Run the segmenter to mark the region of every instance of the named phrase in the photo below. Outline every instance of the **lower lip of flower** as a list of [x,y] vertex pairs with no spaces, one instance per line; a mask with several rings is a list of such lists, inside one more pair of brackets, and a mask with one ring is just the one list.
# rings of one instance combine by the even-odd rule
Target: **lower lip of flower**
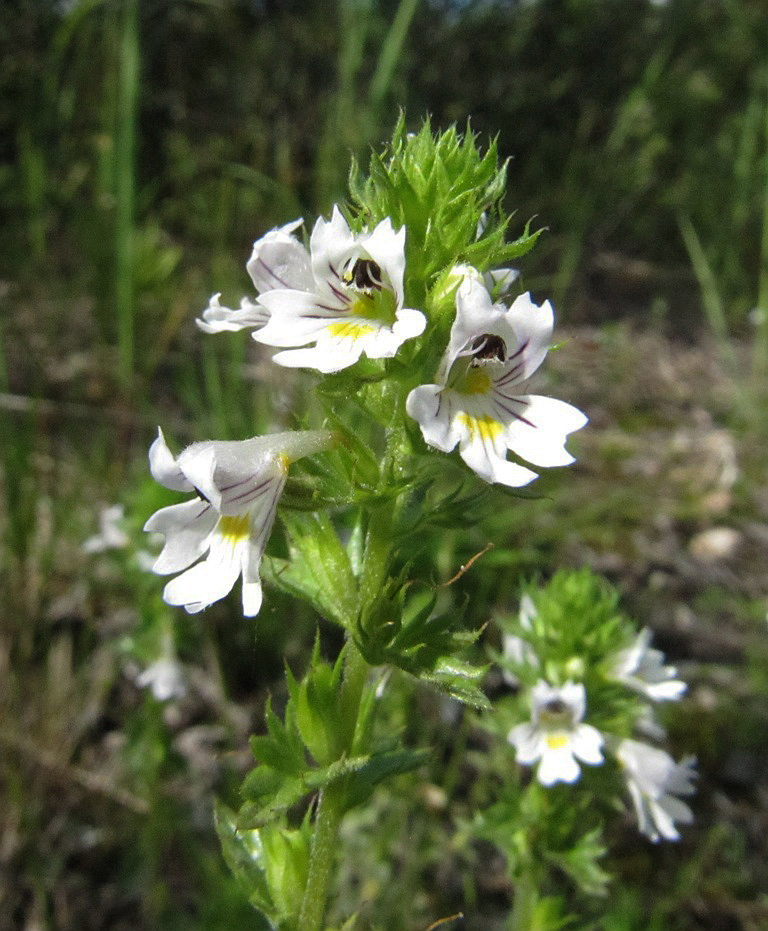
[[497,437],[502,431],[502,424],[491,418],[482,416],[477,417],[464,413],[458,417],[460,424],[468,429],[473,438],[478,437],[483,441],[491,441]]
[[357,339],[374,331],[376,328],[371,325],[348,322],[343,323],[336,323],[330,324],[327,328],[332,335],[341,338]]
[[250,532],[250,528],[248,516],[224,516],[219,519],[218,532],[222,537],[224,541],[233,545],[242,542],[248,538]]
[[569,738],[567,734],[561,733],[552,733],[546,735],[545,740],[548,749],[556,750],[563,749],[568,744]]

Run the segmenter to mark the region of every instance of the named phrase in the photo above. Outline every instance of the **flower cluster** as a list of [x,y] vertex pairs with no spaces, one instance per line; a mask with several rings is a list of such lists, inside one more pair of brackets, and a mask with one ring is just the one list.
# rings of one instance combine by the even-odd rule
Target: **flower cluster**
[[[537,780],[547,787],[559,782],[574,783],[581,774],[580,762],[593,766],[605,763],[603,751],[608,749],[616,760],[633,803],[641,832],[652,840],[676,840],[679,836],[675,823],[690,823],[692,810],[678,797],[693,793],[694,761],[687,757],[679,764],[662,749],[611,730],[622,715],[607,713],[603,697],[601,713],[610,726],[598,727],[588,721],[588,691],[619,686],[642,698],[634,704],[630,726],[658,739],[665,733],[655,721],[647,703],[680,699],[687,686],[677,678],[676,668],[666,664],[662,652],[650,647],[651,632],[644,630],[628,645],[608,655],[598,675],[583,662],[570,657],[561,674],[580,672],[584,681],[550,681],[547,676],[557,675],[557,664],[545,656],[548,637],[531,598],[526,594],[521,603],[517,634],[507,632],[503,638],[502,668],[507,682],[516,686],[529,681],[530,720],[513,726],[506,737],[515,749],[518,764],[537,767]],[[626,698],[619,707],[626,708]]]
[[[256,298],[244,297],[237,310],[223,306],[215,293],[197,323],[206,334],[248,329],[256,342],[279,349],[272,359],[281,366],[310,368],[326,376],[350,369],[364,357],[371,360],[390,360],[408,340],[434,338],[438,328],[428,329],[429,311],[406,306],[405,226],[396,230],[388,217],[370,229],[354,232],[337,206],[329,220],[317,219],[306,247],[296,235],[302,219],[272,230],[255,242],[248,267]],[[489,289],[508,291],[518,274],[507,268],[483,274],[467,266],[458,266],[447,276],[454,281],[455,319],[433,382],[418,385],[409,392],[402,411],[416,421],[429,447],[448,453],[458,445],[460,458],[485,481],[519,488],[537,477],[533,469],[506,458],[508,450],[535,467],[560,466],[574,461],[564,446],[567,436],[587,423],[585,415],[567,403],[526,392],[526,383],[546,357],[554,326],[551,304],[537,305],[524,293],[508,306],[493,302]],[[156,573],[180,574],[165,586],[164,599],[194,614],[227,594],[241,575],[243,612],[249,617],[258,613],[262,599],[259,568],[291,461],[328,449],[334,440],[328,431],[285,433],[237,442],[208,441],[191,445],[175,459],[160,432],[150,451],[151,471],[156,480],[170,489],[195,493],[192,499],[160,510],[147,521],[144,529],[165,535],[165,545],[153,568]]]

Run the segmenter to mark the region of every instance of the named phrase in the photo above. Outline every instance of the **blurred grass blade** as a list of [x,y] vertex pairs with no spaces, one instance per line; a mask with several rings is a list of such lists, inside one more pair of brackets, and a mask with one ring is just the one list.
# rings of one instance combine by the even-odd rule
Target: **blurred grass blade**
[[120,34],[116,138],[115,189],[116,220],[115,225],[115,307],[118,324],[118,344],[120,375],[124,388],[130,385],[134,368],[134,313],[135,309],[134,278],[135,169],[136,127],[139,84],[139,41],[138,18],[139,0],[124,0]]
[[768,67],[766,70],[764,108],[764,162],[763,179],[762,230],[760,254],[760,264],[756,312],[756,333],[753,362],[754,377],[762,378],[768,370]]
[[717,340],[723,356],[730,364],[735,365],[736,360],[729,337],[725,309],[715,273],[707,257],[699,237],[689,217],[683,214],[678,214],[677,219],[681,234],[700,288],[703,307],[708,322]]
[[[36,519],[36,490],[34,486],[32,466],[32,455],[35,437],[35,413],[34,409],[16,414],[10,411],[0,410],[0,462],[6,514],[5,541],[10,552],[19,563],[24,563],[28,557]],[[0,316],[0,393],[7,394],[9,387],[2,322]]]
[[374,120],[378,117],[379,107],[388,90],[405,42],[409,28],[418,6],[419,0],[401,0],[396,13],[381,50],[375,71],[370,84],[369,95],[371,114]]

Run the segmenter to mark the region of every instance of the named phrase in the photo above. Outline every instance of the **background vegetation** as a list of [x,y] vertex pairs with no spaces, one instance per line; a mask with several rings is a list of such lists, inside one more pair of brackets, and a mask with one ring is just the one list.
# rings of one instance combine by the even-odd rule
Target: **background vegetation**
[[[212,798],[230,799],[248,758],[246,742],[287,662],[303,664],[318,620],[272,592],[254,630],[228,602],[193,620],[166,611],[158,583],[134,564],[144,518],[163,500],[146,475],[146,449],[158,421],[179,441],[246,436],[290,423],[291,402],[310,380],[268,369],[266,355],[241,334],[200,339],[191,321],[215,290],[234,301],[249,289],[243,266],[253,240],[275,224],[325,211],[344,191],[349,158],[385,141],[401,107],[415,128],[428,113],[437,128],[466,121],[510,158],[510,210],[549,229],[521,271],[538,299],[552,296],[571,340],[555,358],[560,394],[589,412],[594,429],[574,443],[579,466],[539,481],[541,500],[520,502],[503,526],[491,515],[481,535],[436,540],[446,578],[493,539],[498,545],[466,575],[474,622],[516,608],[519,581],[562,565],[591,565],[616,582],[637,622],[649,625],[692,683],[690,696],[667,723],[680,751],[698,754],[702,771],[695,826],[680,844],[657,849],[640,840],[629,821],[616,827],[611,895],[594,905],[579,903],[581,928],[761,928],[768,920],[765,838],[768,834],[767,706],[768,500],[764,460],[768,303],[768,29],[763,0],[506,0],[208,0],[9,0],[0,19],[0,799],[0,929],[249,928],[254,921],[221,862],[211,822]],[[512,894],[495,851],[463,841],[462,824],[507,764],[466,718],[456,723],[433,695],[404,689],[390,710],[392,721],[435,747],[434,765],[383,793],[347,832],[350,865],[337,891],[339,915],[366,901],[370,927],[417,929],[463,909],[466,928],[500,928]],[[184,664],[188,693],[164,706],[135,684],[138,671],[158,655],[157,630],[168,632]],[[123,502],[130,546],[98,555],[82,551],[103,505]]]

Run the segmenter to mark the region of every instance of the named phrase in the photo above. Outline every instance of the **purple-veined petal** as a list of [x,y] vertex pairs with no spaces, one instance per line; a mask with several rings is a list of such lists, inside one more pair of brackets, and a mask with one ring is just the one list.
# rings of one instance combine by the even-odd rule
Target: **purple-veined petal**
[[246,266],[258,294],[262,294],[275,289],[312,290],[314,281],[312,273],[309,253],[302,243],[292,234],[304,221],[299,219],[269,232],[254,243],[252,254]]
[[517,415],[508,425],[505,432],[508,447],[523,459],[541,467],[564,466],[574,461],[574,457],[565,449],[564,443],[571,433],[582,428],[587,422],[587,418],[581,411],[569,404],[560,400],[537,395],[522,395],[514,399],[516,403],[511,406]]

